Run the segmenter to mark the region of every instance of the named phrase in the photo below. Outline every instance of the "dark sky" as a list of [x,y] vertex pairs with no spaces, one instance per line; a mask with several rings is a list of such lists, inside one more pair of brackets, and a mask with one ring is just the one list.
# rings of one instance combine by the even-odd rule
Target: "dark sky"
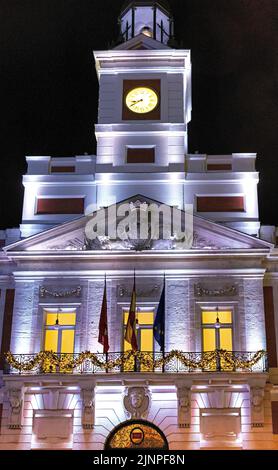
[[[41,155],[64,156],[95,152],[94,127],[97,117],[98,84],[94,68],[92,50],[107,49],[110,42],[117,37],[117,17],[124,0],[0,0],[0,109],[1,181],[0,220],[1,228],[17,226],[20,222],[23,192],[21,178],[26,170],[25,155]],[[183,46],[192,50],[193,75],[193,117],[190,127],[189,150],[207,153],[258,152],[257,166],[261,179],[259,188],[260,216],[262,223],[278,224],[277,196],[278,164],[278,0],[170,0],[175,19],[176,36]]]

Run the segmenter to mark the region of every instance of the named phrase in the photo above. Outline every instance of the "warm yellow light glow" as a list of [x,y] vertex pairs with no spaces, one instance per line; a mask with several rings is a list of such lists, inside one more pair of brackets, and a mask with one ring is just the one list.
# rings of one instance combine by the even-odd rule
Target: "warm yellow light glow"
[[141,31],[141,33],[148,37],[153,37],[153,33],[151,29],[148,27],[144,27]]
[[128,93],[126,97],[126,105],[132,112],[142,114],[147,113],[155,109],[158,104],[158,96],[156,92],[150,88],[144,87],[135,88]]
[[[44,351],[51,351],[58,353],[74,353],[74,345],[75,331],[74,327],[76,323],[76,313],[72,312],[68,312],[58,311],[58,314],[51,312],[46,312],[45,324],[45,328]],[[58,318],[58,326],[56,321]]]
[[232,329],[230,328],[221,328],[219,332],[220,332],[220,348],[228,351],[232,351],[233,350],[232,343]]
[[153,330],[151,329],[143,329],[142,327],[141,332],[141,351],[145,352],[149,352],[153,350]]
[[[153,312],[137,312],[136,315],[137,320],[139,325],[153,325],[154,317],[154,316]],[[127,324],[129,312],[124,312],[124,322],[125,326]]]
[[73,353],[74,351],[74,330],[64,330],[62,331],[61,346],[61,353]]
[[58,331],[56,330],[46,330],[45,333],[45,343],[44,350],[46,351],[50,351],[57,352],[58,344]]
[[[213,351],[216,349],[221,349],[229,351],[233,351],[232,315],[232,311],[202,311],[203,337],[203,351]],[[219,320],[218,328],[215,327],[217,316]],[[221,367],[225,367],[228,365],[221,361]],[[229,324],[232,327],[228,327]]]
[[[76,323],[76,314],[74,313],[70,313],[58,312],[58,316],[59,324],[60,325],[74,326]],[[46,325],[48,326],[54,326],[57,318],[57,313],[47,313],[46,318]]]
[[209,351],[214,351],[216,348],[216,343],[215,330],[211,328],[204,328],[203,331],[203,350],[204,352]]
[[[137,325],[140,327],[136,330],[137,332],[137,337],[139,350],[143,352],[153,352],[153,328],[152,328],[154,321],[154,312],[136,312]],[[134,371],[134,360],[132,357],[125,365],[124,370],[127,371]],[[124,329],[128,320],[129,312],[125,310],[124,315]],[[124,340],[124,352],[125,352],[131,349],[131,345]],[[147,366],[143,366],[138,363],[141,371],[146,371],[150,370]],[[143,328],[148,326],[150,328]]]
[[218,315],[219,320],[221,324],[231,324],[232,322],[232,312],[230,311],[218,311],[220,312],[214,311],[203,311],[202,314],[202,323],[205,324],[214,324]]

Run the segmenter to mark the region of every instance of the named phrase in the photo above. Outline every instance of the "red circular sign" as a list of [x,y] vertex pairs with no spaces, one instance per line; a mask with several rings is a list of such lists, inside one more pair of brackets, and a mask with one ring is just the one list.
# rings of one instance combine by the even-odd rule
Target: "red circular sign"
[[138,427],[136,427],[132,429],[130,433],[130,439],[132,443],[136,445],[140,445],[143,442],[144,438],[144,433],[142,429]]

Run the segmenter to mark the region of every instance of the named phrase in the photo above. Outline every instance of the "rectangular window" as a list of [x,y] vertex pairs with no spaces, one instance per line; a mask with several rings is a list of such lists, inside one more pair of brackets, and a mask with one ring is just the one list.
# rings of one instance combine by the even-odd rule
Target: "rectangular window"
[[203,328],[203,350],[206,351],[214,351],[216,348],[216,344],[215,333],[213,329],[205,328]]
[[40,215],[55,214],[84,214],[84,198],[37,198],[37,209],[36,214]]
[[75,171],[75,166],[51,166],[50,171],[52,173],[74,173]]
[[[203,351],[206,352],[222,349],[228,351],[233,351],[233,328],[232,311],[228,310],[223,310],[223,311],[215,309],[215,310],[202,311],[202,331]],[[230,370],[230,366],[221,358],[221,370]],[[212,369],[216,369],[217,363],[212,364]]]
[[[203,311],[202,314],[202,323],[205,324],[215,324],[216,318],[216,312],[214,311]],[[231,324],[232,322],[232,312],[230,311],[218,311],[218,318],[220,323],[225,324]]]
[[45,311],[44,351],[52,351],[58,353],[67,353],[72,354],[74,351],[75,327],[76,323],[76,312],[66,312],[63,310],[59,311],[59,309],[55,312]]
[[130,164],[142,164],[155,163],[155,149],[153,148],[132,148],[128,147],[127,150],[127,163]]
[[197,212],[245,212],[244,205],[244,196],[197,196]]
[[58,331],[56,330],[46,329],[45,334],[45,345],[44,349],[45,351],[49,351],[58,352]]
[[231,171],[232,169],[232,164],[226,163],[208,163],[207,166],[207,171]]
[[[154,347],[153,327],[154,319],[154,311],[139,311],[139,309],[136,313],[136,328],[138,347],[140,351],[153,353]],[[129,363],[125,367],[125,371],[134,371],[134,361],[132,358]],[[129,314],[128,311],[124,311],[124,334],[127,323]],[[137,364],[137,369],[140,368],[140,371],[146,371],[150,370],[148,367],[142,364]],[[125,352],[131,349],[131,345],[124,340],[124,350]]]

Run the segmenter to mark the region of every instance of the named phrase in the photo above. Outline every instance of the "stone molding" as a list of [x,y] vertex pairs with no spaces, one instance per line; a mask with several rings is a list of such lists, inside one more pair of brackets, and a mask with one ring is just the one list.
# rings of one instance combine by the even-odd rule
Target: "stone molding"
[[195,284],[194,287],[195,295],[198,297],[219,297],[224,296],[222,297],[238,295],[237,294],[237,286],[233,285],[215,289],[208,289],[203,286],[200,284]]
[[77,297],[79,298],[81,296],[82,290],[81,286],[77,286],[77,287],[70,290],[52,291],[42,286],[40,286],[39,291],[39,296],[40,298],[51,297],[58,298],[73,297]]
[[24,388],[23,387],[19,388],[16,388],[12,387],[14,388],[9,388],[7,393],[10,407],[9,412],[8,423],[8,427],[11,429],[21,429],[22,425],[23,415],[24,392]]
[[89,388],[85,388],[81,389],[82,407],[82,425],[83,429],[93,429],[95,422],[95,390],[94,386]]
[[191,389],[190,387],[182,386],[178,386],[177,388],[178,410],[178,427],[181,428],[190,428],[191,424]]
[[264,425],[264,388],[260,387],[251,387],[250,390],[250,397],[251,417],[251,421],[252,427],[263,427]]

